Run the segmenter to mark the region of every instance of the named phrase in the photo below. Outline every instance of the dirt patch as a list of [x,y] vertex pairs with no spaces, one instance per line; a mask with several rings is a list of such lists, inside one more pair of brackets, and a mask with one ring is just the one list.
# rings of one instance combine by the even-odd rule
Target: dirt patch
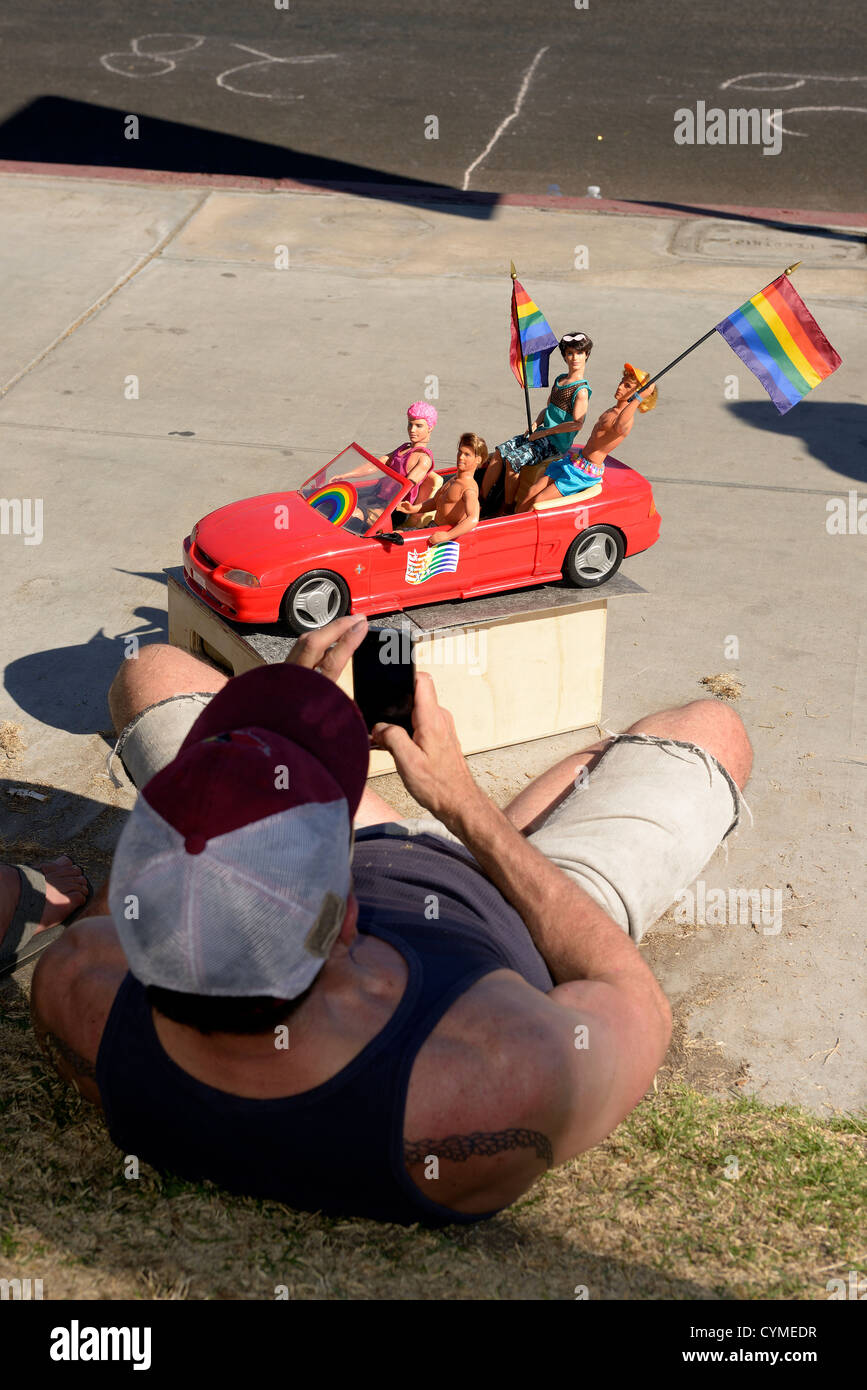
[[701,678],[699,683],[706,687],[714,696],[733,701],[739,699],[743,691],[743,684],[738,678],[726,673],[713,674]]
[[667,1053],[656,1079],[654,1090],[663,1090],[674,1083],[687,1085],[701,1092],[739,1094],[750,1078],[749,1062],[737,1064],[727,1058],[718,1044],[707,1038],[700,1032],[694,1036],[690,1034],[688,1020],[693,1007],[703,1001],[689,996],[679,1002],[673,1011],[672,1039]]
[[20,726],[9,720],[5,720],[0,723],[0,757],[5,756],[9,760],[17,759],[27,746],[22,739]]
[[[89,824],[77,834],[63,834],[63,814],[40,826],[39,831],[22,823],[20,832],[16,833],[13,827],[7,824],[0,844],[3,860],[35,864],[56,858],[60,854],[65,854],[82,867],[96,889],[109,876],[114,850],[94,842],[98,839],[106,843],[116,841],[124,824],[125,814],[124,808],[106,805],[103,811]],[[14,805],[16,798],[5,795],[1,798],[5,808],[20,809]]]

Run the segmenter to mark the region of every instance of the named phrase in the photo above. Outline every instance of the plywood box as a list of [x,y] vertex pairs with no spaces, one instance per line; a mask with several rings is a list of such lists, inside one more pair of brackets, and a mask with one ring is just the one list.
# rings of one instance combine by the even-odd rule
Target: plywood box
[[[598,724],[601,717],[608,600],[644,590],[618,573],[606,585],[591,591],[552,584],[459,603],[437,604],[371,619],[371,626],[398,628],[411,634],[417,668],[433,675],[440,703],[452,712],[463,751],[470,754]],[[181,568],[167,571],[169,642],[237,674],[262,664],[286,660],[294,640],[276,626],[259,631],[221,618],[187,588]],[[395,771],[391,756],[381,750],[372,750],[371,776]],[[341,676],[340,686],[352,695],[351,665]]]

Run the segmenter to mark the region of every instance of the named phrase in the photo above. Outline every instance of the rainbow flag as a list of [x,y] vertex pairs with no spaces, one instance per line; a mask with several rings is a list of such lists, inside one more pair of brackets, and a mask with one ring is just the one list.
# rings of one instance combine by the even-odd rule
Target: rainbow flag
[[518,281],[513,279],[511,315],[510,365],[520,385],[524,385],[520,350],[522,346],[527,368],[527,384],[532,387],[548,385],[548,370],[550,354],[559,342],[536,304],[529,296]]
[[755,295],[731,315],[716,325],[716,329],[762,384],[780,413],[785,413],[840,365],[841,359],[827,339],[786,275],[781,275],[772,285]]
[[419,584],[441,573],[455,572],[458,567],[460,552],[460,542],[441,542],[427,549],[419,551],[409,551],[404,580],[410,584]]

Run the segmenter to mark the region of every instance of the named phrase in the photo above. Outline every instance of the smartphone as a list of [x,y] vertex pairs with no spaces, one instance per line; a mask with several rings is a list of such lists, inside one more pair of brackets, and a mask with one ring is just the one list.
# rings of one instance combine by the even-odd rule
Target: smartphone
[[390,628],[370,628],[353,656],[354,698],[370,731],[375,724],[382,722],[399,725],[413,736],[412,716],[414,700],[414,639],[409,631]]

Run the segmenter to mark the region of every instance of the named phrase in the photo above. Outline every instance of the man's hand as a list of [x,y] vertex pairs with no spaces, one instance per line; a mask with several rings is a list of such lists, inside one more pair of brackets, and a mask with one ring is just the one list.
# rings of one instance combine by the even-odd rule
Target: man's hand
[[368,626],[367,619],[356,615],[348,615],[298,638],[284,664],[296,664],[316,670],[333,681],[337,681],[366,634]]
[[437,530],[430,534],[427,540],[427,546],[431,547],[440,543],[448,540],[451,533],[449,529]]
[[372,744],[390,752],[405,785],[415,799],[432,814],[448,824],[453,814],[471,799],[483,796],[473,779],[460,748],[451,714],[439,706],[431,676],[419,672],[416,676],[413,716],[414,735],[413,739],[399,726],[380,723],[372,729]]

